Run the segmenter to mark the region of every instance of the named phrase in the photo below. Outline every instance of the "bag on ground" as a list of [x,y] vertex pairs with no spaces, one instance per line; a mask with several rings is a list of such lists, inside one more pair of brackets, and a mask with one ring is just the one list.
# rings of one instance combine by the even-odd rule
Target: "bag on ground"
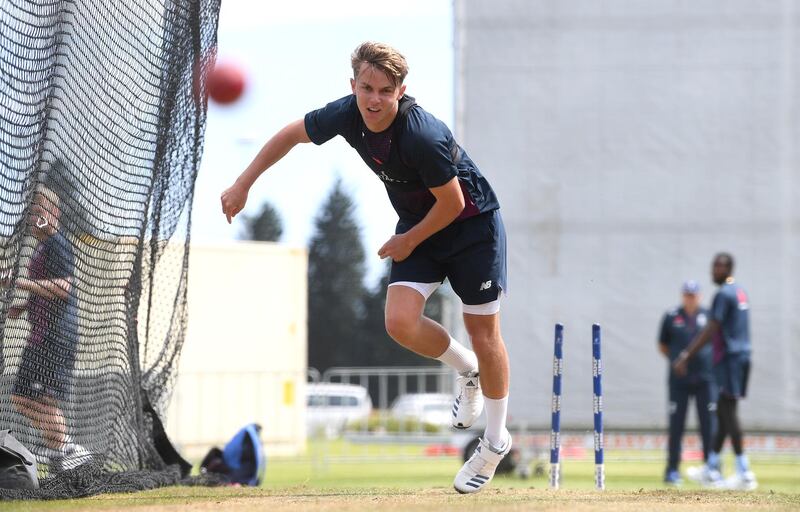
[[263,480],[266,464],[266,460],[260,437],[261,426],[253,422],[239,430],[221,451],[217,446],[211,449],[201,463],[201,472],[205,474],[214,474],[233,484],[256,486],[260,485]]
[[11,489],[25,489],[34,490],[39,488],[36,459],[31,452],[11,435],[11,430],[0,430],[0,488]]

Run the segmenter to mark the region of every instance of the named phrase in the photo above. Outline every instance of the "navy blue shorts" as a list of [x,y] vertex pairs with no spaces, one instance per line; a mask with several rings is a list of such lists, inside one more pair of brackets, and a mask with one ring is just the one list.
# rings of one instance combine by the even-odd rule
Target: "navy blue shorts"
[[721,361],[714,365],[713,371],[720,395],[736,398],[742,398],[746,396],[747,386],[749,378],[750,366],[750,353],[727,353]]
[[74,361],[74,352],[62,353],[43,347],[43,344],[33,344],[29,343],[24,350],[12,389],[13,394],[27,397],[35,400],[45,397],[51,397],[60,400],[64,400],[69,389],[71,372]]
[[465,305],[480,305],[489,303],[498,299],[501,292],[506,290],[507,271],[506,266],[506,239],[505,230],[499,210],[493,210],[450,225],[436,233],[416,247],[409,257],[400,262],[392,262],[390,277],[390,283],[404,281],[418,283],[442,283],[446,277],[455,292]]

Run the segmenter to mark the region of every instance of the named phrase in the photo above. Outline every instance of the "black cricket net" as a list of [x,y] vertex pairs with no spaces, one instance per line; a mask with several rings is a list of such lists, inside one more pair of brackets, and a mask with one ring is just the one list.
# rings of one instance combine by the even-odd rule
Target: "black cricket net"
[[5,0],[0,3],[0,383],[0,429],[7,429],[36,456],[41,486],[38,491],[0,489],[0,498],[58,498],[147,488],[182,482],[187,470],[166,439],[161,423],[172,389],[187,323],[187,269],[193,189],[202,151],[206,116],[206,70],[213,65],[220,0],[134,0],[116,3],[102,0]]

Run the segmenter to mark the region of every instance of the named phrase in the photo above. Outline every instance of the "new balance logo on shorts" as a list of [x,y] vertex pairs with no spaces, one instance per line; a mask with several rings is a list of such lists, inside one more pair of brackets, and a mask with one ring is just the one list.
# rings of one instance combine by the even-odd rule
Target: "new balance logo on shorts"
[[488,281],[481,283],[479,290],[480,291],[486,290],[491,288],[492,282],[493,281],[489,280]]

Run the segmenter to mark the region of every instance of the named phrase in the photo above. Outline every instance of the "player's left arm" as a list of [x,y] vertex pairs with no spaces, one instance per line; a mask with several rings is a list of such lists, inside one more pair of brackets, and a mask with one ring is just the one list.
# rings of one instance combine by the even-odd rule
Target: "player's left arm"
[[379,250],[378,255],[383,259],[388,257],[396,261],[401,261],[407,258],[419,244],[454,221],[463,210],[465,206],[465,202],[457,176],[453,178],[443,185],[429,189],[436,199],[436,201],[430,210],[421,221],[405,233],[393,235]]
[[64,300],[68,299],[72,285],[72,277],[64,277],[49,279],[33,279],[20,277],[16,282],[16,287],[20,289],[25,290],[48,299],[58,298]]
[[59,269],[56,275],[37,275],[26,277],[20,277],[15,281],[15,286],[20,289],[25,290],[49,300],[58,299],[67,300],[72,292],[75,258],[71,248],[66,245],[66,241],[63,240],[55,245],[55,254],[53,257],[57,258],[59,262]]
[[699,333],[695,337],[687,348],[680,353],[673,364],[673,370],[680,376],[686,373],[688,366],[688,361],[698,353],[712,338],[720,330],[720,323],[715,319],[710,319],[705,328]]
[[699,350],[703,348],[720,329],[722,324],[729,315],[731,305],[727,295],[719,292],[715,295],[712,303],[710,319],[705,328],[698,334],[695,337],[687,348],[678,357],[673,364],[673,368],[678,375],[682,375],[686,373],[688,366],[688,362]]

